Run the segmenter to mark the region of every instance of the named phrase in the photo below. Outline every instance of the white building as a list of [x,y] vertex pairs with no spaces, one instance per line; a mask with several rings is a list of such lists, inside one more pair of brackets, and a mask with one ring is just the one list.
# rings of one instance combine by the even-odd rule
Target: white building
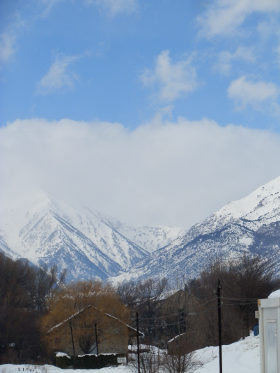
[[280,373],[280,290],[278,290],[271,294],[267,299],[263,299],[259,300],[259,321],[260,343],[261,372],[262,373]]

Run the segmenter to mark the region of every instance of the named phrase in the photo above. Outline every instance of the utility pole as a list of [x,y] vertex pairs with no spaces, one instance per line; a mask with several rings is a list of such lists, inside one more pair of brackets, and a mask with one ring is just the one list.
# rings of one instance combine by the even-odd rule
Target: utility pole
[[72,321],[70,319],[69,324],[71,335],[72,346],[73,352],[73,356],[75,357],[76,355],[74,342],[73,333],[72,325]]
[[96,348],[96,354],[98,355],[99,354],[98,345],[98,340],[97,327],[97,323],[94,324],[95,328],[95,334]]
[[217,293],[217,298],[218,316],[218,327],[219,345],[219,373],[222,373],[222,318],[221,299],[221,293],[222,285],[221,287],[221,282],[218,278]]
[[137,355],[138,361],[137,359],[138,363],[138,373],[140,373],[140,354],[139,337],[139,319],[138,312],[136,312],[136,321],[137,337]]
[[72,321],[70,319],[69,324],[71,335],[72,344],[73,354],[73,367],[75,370],[76,364],[76,354],[73,335]]

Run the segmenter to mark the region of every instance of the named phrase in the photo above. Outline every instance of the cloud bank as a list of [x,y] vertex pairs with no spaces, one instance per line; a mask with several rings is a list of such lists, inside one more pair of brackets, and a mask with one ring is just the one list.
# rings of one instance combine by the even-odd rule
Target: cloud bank
[[274,161],[280,158],[280,135],[234,126],[221,127],[215,122],[205,119],[195,122],[180,118],[174,122],[162,120],[158,117],[149,123],[144,124],[131,131],[117,123],[97,122],[77,122],[66,119],[55,122],[40,119],[18,120],[0,129],[0,176],[1,182],[0,201],[1,209],[18,205],[23,200],[28,201],[36,192],[41,191],[66,201],[82,203],[132,224],[169,225],[187,227],[210,214],[231,200],[242,197],[258,186],[279,175],[279,163]]

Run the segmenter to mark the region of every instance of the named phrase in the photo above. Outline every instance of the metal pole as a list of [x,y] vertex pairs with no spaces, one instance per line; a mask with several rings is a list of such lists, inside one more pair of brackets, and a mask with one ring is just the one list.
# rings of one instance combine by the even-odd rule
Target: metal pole
[[217,291],[217,297],[218,315],[218,327],[219,345],[219,373],[222,373],[222,318],[221,299],[221,288],[222,288],[220,280],[218,280]]
[[139,339],[139,319],[138,312],[136,312],[136,320],[137,336],[137,350],[138,366],[138,373],[140,373],[140,356]]

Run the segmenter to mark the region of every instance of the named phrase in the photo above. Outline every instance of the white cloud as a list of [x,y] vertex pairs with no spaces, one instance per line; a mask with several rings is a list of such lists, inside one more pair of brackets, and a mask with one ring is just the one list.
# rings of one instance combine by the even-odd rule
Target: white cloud
[[47,94],[62,88],[69,88],[73,87],[74,83],[77,79],[77,75],[70,70],[70,65],[81,57],[77,56],[57,56],[54,62],[50,67],[47,73],[43,76],[38,84],[38,92],[41,94]]
[[64,0],[41,0],[41,2],[43,6],[43,10],[41,14],[42,17],[47,17],[50,13],[53,8],[58,4]]
[[14,55],[15,51],[15,41],[16,39],[14,34],[10,32],[3,32],[0,36],[0,63],[6,63]]
[[109,15],[114,16],[118,14],[124,13],[128,13],[129,14],[134,12],[137,8],[138,0],[85,0],[87,4],[93,4],[97,6],[101,9],[109,13]]
[[214,3],[210,5],[207,11],[197,19],[201,28],[201,34],[206,37],[212,37],[220,35],[228,35],[232,34],[238,30],[248,16],[255,12],[262,13],[271,13],[280,11],[280,4],[279,0],[214,0]]
[[56,122],[50,122],[41,119],[19,120],[0,128],[0,177],[1,181],[0,204],[2,210],[7,205],[18,203],[22,199],[28,200],[37,190],[42,190],[57,198],[82,203],[131,223],[150,224],[171,224],[186,227],[196,222],[231,200],[242,197],[258,186],[279,175],[279,164],[274,161],[280,159],[280,138],[279,134],[233,126],[221,127],[216,123],[206,119],[194,122],[181,118],[175,122],[163,121],[159,117],[133,131],[124,128],[121,124],[97,122],[93,123],[75,122],[67,119]]
[[279,21],[274,18],[267,18],[269,19],[265,19],[259,22],[257,26],[257,30],[262,41],[266,42],[268,38],[269,38],[276,35],[279,29]]
[[280,41],[279,44],[276,48],[275,53],[276,51],[277,61],[277,62],[280,69]]
[[[115,16],[122,13],[126,13],[129,14],[135,12],[137,9],[138,4],[138,0],[83,0],[83,5],[89,6],[93,5],[106,13],[111,16]],[[43,6],[43,10],[41,14],[42,17],[47,17],[54,7],[65,0],[40,0]]]
[[196,71],[194,67],[192,67],[190,58],[186,58],[180,61],[172,63],[169,55],[169,51],[166,50],[161,52],[158,56],[153,70],[147,70],[142,74],[141,79],[144,85],[150,87],[156,87],[158,90],[159,98],[163,101],[171,102],[183,95],[196,89],[197,85]]
[[221,51],[218,57],[217,70],[220,72],[224,74],[228,74],[230,71],[232,67],[232,63],[235,61],[244,61],[250,63],[254,63],[256,59],[254,53],[253,49],[248,47],[243,46],[239,46],[236,50],[236,51],[232,53],[228,51]]
[[16,46],[17,38],[19,34],[19,32],[25,24],[21,17],[19,13],[14,14],[14,22],[8,25],[8,26],[5,31],[3,31],[0,35],[0,64],[6,63],[9,62],[16,52]]
[[277,98],[279,94],[279,88],[275,84],[270,82],[260,81],[255,82],[248,80],[245,76],[241,76],[241,77],[231,82],[228,91],[228,96],[235,101],[236,105],[241,109],[244,109],[247,105],[252,106],[257,109],[260,109],[262,104],[267,102],[274,103]]

